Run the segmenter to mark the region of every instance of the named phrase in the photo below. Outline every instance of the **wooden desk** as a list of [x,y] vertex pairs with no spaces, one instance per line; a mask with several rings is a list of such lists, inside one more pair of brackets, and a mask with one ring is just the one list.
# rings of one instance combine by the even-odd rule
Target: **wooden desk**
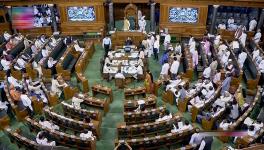
[[154,108],[156,107],[157,97],[154,95],[148,95],[146,98],[134,100],[125,100],[124,103],[124,110],[125,112],[132,111],[133,111],[139,106],[137,101],[140,100],[144,100],[145,102],[145,107],[148,108]]
[[108,87],[98,84],[96,84],[92,86],[92,92],[93,96],[95,96],[99,93],[106,95],[109,97],[111,103],[113,100],[113,96],[112,89]]
[[140,96],[140,95],[144,97],[146,97],[146,88],[144,87],[138,87],[133,89],[129,88],[124,89],[124,93],[125,99],[134,99],[135,96]]
[[125,40],[129,37],[132,39],[133,43],[137,45],[140,41],[141,42],[145,37],[147,35],[141,32],[132,32],[126,31],[128,32],[124,31],[117,31],[111,35],[112,43],[112,47],[115,47],[117,45],[124,45]]

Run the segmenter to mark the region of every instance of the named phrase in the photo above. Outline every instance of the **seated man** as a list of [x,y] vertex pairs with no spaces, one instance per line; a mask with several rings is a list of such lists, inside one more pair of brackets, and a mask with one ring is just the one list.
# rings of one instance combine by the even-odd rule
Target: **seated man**
[[47,65],[50,70],[51,68],[52,74],[56,74],[56,65],[57,61],[56,61],[51,57],[50,56],[47,62]]
[[11,75],[7,78],[9,84],[11,84],[15,87],[18,87],[23,88],[22,83],[19,82],[21,81],[19,81]]
[[6,31],[5,30],[4,35],[5,41],[8,41],[11,37],[11,35]]
[[212,117],[213,116],[219,111],[218,107],[212,107],[208,112],[204,111],[203,111],[199,114],[197,116],[197,122],[200,123],[202,122],[202,119],[210,120]]
[[124,77],[123,72],[122,74],[120,69],[118,72],[118,73],[115,74],[115,79],[125,79],[125,75]]
[[50,121],[44,120],[46,119],[42,116],[41,115],[39,122],[39,124],[46,128],[50,129],[51,130],[59,130],[59,126],[58,126],[52,123],[54,122]]
[[155,120],[157,121],[156,122],[167,120],[171,119],[172,118],[172,114],[167,110],[166,110],[164,115],[160,114],[159,118]]
[[233,100],[231,108],[231,112],[230,112],[229,116],[232,120],[236,120],[239,116],[239,107],[236,101],[237,100]]
[[84,133],[81,133],[80,136],[81,139],[86,140],[90,139],[91,140],[96,140],[96,138],[93,134],[92,131],[86,130],[85,129]]
[[14,67],[15,69],[20,71],[20,70],[24,72],[25,70],[26,61],[20,57],[17,59],[17,61]]
[[[72,106],[73,106],[78,109],[81,109],[80,104],[81,103],[85,100],[79,98],[77,97],[82,97],[82,94],[75,94],[75,95],[72,99]],[[81,96],[78,96],[79,95]]]
[[187,119],[186,121],[185,119],[184,124],[184,126],[182,121],[178,122],[178,126],[176,127],[173,123],[174,128],[170,131],[173,133],[175,133],[181,131],[192,129],[192,126]]
[[53,77],[51,84],[52,82],[51,88],[51,92],[58,95],[60,98],[62,91],[60,88],[67,86],[66,82],[65,84],[60,84],[58,81],[58,76],[56,75],[55,74],[54,79]]
[[125,42],[125,46],[128,46],[133,45],[132,39],[129,37],[128,37]]
[[23,104],[31,114],[33,113],[33,109],[31,100],[28,96],[26,92],[26,90],[22,90],[22,94],[20,96],[20,100],[21,100]]
[[143,69],[141,65],[136,65],[137,75],[136,79],[142,79],[144,74],[143,71]]
[[46,138],[48,134],[48,133],[44,131],[40,131],[37,135],[36,138],[36,142],[41,145],[50,146],[56,146],[56,145],[55,141],[53,141],[49,142],[47,138]]
[[35,96],[39,99],[37,100],[42,100],[43,102],[43,103],[47,104],[48,102],[47,98],[45,94],[41,88],[41,85],[39,81],[36,81],[26,80],[26,82],[28,86],[28,90],[30,91],[30,95],[33,96]]
[[194,133],[191,137],[191,138],[189,142],[190,145],[199,145],[202,141],[204,136],[202,135],[200,134],[202,133]]
[[229,119],[225,119],[220,123],[219,128],[221,128],[223,130],[228,130],[228,128],[232,123]]
[[78,41],[76,40],[75,39],[74,44],[75,51],[80,52],[82,53],[84,50],[84,48],[81,48],[79,45]]

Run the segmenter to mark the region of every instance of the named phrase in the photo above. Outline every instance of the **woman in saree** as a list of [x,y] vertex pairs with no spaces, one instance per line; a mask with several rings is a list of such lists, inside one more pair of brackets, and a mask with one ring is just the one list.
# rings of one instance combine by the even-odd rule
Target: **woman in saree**
[[146,93],[151,94],[153,93],[154,89],[153,75],[152,74],[148,69],[146,72],[145,79],[145,81]]

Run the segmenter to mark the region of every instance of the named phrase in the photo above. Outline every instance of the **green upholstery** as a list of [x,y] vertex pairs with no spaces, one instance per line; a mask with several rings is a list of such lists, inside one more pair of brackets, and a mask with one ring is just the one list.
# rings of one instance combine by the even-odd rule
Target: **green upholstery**
[[177,43],[176,36],[172,36],[171,39],[171,43]]
[[15,58],[16,58],[18,54],[24,50],[25,46],[23,41],[20,42],[11,50],[10,54]]

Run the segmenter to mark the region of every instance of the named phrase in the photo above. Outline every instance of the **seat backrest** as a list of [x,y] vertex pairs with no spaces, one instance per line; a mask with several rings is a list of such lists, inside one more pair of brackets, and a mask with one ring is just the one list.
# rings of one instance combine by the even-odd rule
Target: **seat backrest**
[[64,59],[62,63],[62,66],[64,70],[65,70],[74,58],[73,58],[72,54],[69,53]]

